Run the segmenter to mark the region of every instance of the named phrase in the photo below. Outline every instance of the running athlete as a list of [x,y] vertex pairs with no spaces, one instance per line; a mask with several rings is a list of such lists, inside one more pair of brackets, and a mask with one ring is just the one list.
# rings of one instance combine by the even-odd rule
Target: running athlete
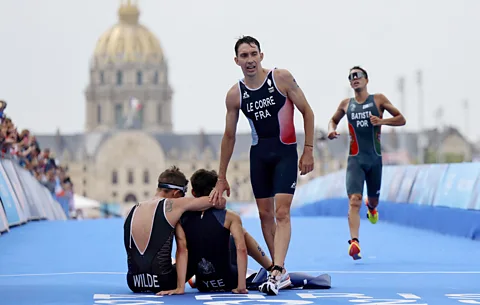
[[[227,110],[225,132],[222,140],[218,182],[210,197],[214,203],[220,198],[225,190],[230,196],[230,187],[226,178],[227,168],[234,149],[237,124],[240,110],[244,113],[250,124],[252,131],[252,144],[250,152],[250,179],[260,216],[263,235],[275,265],[270,274],[268,281],[258,288],[263,292],[277,295],[279,287],[289,284],[289,277],[284,267],[291,236],[290,209],[297,182],[298,168],[301,175],[305,175],[313,170],[314,164],[313,156],[314,114],[303,93],[290,72],[284,69],[264,69],[261,64],[264,55],[261,51],[260,44],[254,37],[246,36],[237,41],[234,48],[236,64],[241,67],[244,77],[231,87],[226,96],[226,106]],[[302,113],[304,120],[305,140],[303,153],[298,164],[297,145],[294,123],[294,105]]]
[[[273,266],[271,261],[252,236],[243,228],[240,216],[234,212],[229,210],[210,209],[202,212],[186,212],[181,216],[180,224],[185,234],[189,256],[187,270],[191,270],[195,277],[195,284],[189,281],[191,285],[196,287],[200,292],[208,292],[231,291],[235,293],[248,293],[246,284],[247,272],[247,254],[256,260],[265,270],[270,270]],[[217,172],[200,169],[191,176],[192,195],[196,197],[208,196],[215,186],[218,178]],[[160,294],[171,294],[168,291]]]
[[[173,266],[171,256],[173,239],[175,232],[175,228],[182,214],[186,211],[200,211],[212,207],[208,197],[194,198],[177,198],[186,195],[188,181],[178,168],[174,167],[163,172],[159,177],[156,196],[150,200],[136,204],[127,215],[124,225],[124,244],[127,255],[128,270],[127,275],[127,283],[132,292],[157,292],[174,289],[180,290],[185,288],[186,278],[190,278],[193,274],[187,277],[187,270],[179,266],[186,266],[187,258],[185,239],[179,234],[175,235],[177,244],[176,260],[179,267]],[[224,209],[226,201],[222,198],[214,208]],[[179,276],[177,281],[177,271]]]
[[[366,200],[367,210],[367,217],[373,225],[378,221],[378,213],[377,209],[380,193],[382,173],[382,160],[380,136],[381,132],[381,125],[400,126],[407,124],[405,118],[396,107],[394,107],[384,94],[368,94],[367,85],[369,80],[367,72],[363,68],[356,66],[351,69],[348,77],[351,86],[355,92],[355,97],[345,99],[339,104],[338,108],[329,122],[328,139],[334,139],[338,137],[337,126],[345,114],[347,115],[350,140],[350,144],[346,175],[346,188],[349,199],[349,206],[348,219],[350,231],[349,254],[354,260],[361,259],[359,240],[360,214],[364,185],[366,181],[368,199]],[[394,117],[384,119],[383,114],[385,110]]]

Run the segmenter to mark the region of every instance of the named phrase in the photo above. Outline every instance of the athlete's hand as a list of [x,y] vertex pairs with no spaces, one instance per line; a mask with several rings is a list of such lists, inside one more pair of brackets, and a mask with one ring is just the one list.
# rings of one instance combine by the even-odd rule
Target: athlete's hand
[[305,175],[312,171],[314,167],[313,148],[308,148],[306,147],[300,159],[299,164],[300,175]]
[[331,140],[337,138],[340,134],[335,130],[331,131],[330,130],[327,137]]
[[238,288],[232,290],[232,293],[237,294],[247,294],[249,293],[247,289],[245,288],[240,288],[236,287]]
[[230,194],[230,187],[228,181],[225,179],[220,179],[220,177],[217,181],[215,188],[212,190],[209,196],[210,202],[211,202],[215,205],[216,204],[221,204],[223,195],[224,192],[227,191],[227,195],[229,198]]
[[376,116],[370,115],[370,120],[373,126],[383,125],[381,124],[383,124],[383,120]]
[[185,292],[184,288],[177,288],[173,290],[160,291],[155,295],[180,295],[185,293]]

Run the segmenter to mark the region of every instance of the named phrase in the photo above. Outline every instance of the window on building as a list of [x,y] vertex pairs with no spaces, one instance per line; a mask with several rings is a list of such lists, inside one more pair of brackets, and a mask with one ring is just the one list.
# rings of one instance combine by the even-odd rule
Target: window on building
[[158,123],[162,123],[162,117],[163,113],[162,112],[163,108],[161,104],[158,104],[157,107],[157,121]]
[[122,85],[123,81],[123,75],[122,71],[117,71],[116,78],[116,84],[118,85]]
[[143,81],[143,75],[141,71],[137,71],[137,85],[142,85]]
[[101,124],[102,120],[101,112],[102,108],[101,105],[97,105],[97,124]]
[[158,71],[155,71],[153,79],[153,83],[156,84],[158,84],[159,80],[159,75]]
[[117,184],[118,182],[118,174],[116,170],[115,169],[112,173],[112,184]]
[[134,182],[134,175],[132,170],[128,170],[127,176],[128,184],[133,184]]
[[100,71],[99,74],[99,81],[100,85],[104,85],[105,81],[104,76],[104,71]]
[[145,170],[143,174],[143,178],[144,184],[148,184],[150,183],[149,180],[149,174],[148,170]]
[[116,104],[115,107],[115,123],[117,127],[121,127],[123,124],[123,105],[121,104]]

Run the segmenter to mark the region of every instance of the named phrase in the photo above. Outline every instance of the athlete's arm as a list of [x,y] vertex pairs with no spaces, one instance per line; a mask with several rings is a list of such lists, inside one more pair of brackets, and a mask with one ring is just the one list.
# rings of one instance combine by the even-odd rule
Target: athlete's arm
[[372,124],[377,125],[401,126],[406,125],[406,120],[403,115],[389,100],[385,95],[381,94],[375,94],[374,99],[378,104],[380,108],[380,114],[385,110],[392,115],[392,118],[381,119],[375,116],[371,116],[371,120]]
[[184,294],[185,292],[186,275],[187,271],[188,257],[188,252],[187,248],[186,237],[183,229],[179,222],[175,227],[176,252],[176,263],[177,281],[177,285],[176,289],[170,290],[166,290],[158,292],[157,295],[163,295]]
[[218,178],[215,188],[211,191],[210,198],[211,202],[217,202],[221,196],[223,196],[224,191],[227,191],[227,196],[230,196],[230,188],[226,178],[227,168],[233,152],[236,140],[236,133],[239,116],[240,106],[240,97],[239,99],[240,92],[238,86],[234,85],[228,92],[226,98],[226,108],[227,108],[225,129],[221,144],[220,160]]
[[175,230],[176,248],[176,260],[177,282],[177,290],[180,290],[184,292],[185,288],[187,268],[188,256],[188,252],[186,238],[185,233],[180,223],[177,223]]
[[303,90],[300,88],[292,74],[286,69],[276,69],[274,73],[280,88],[293,103],[296,107],[302,114],[304,121],[305,145],[313,150],[314,134],[314,113],[304,94]]
[[239,215],[235,213],[230,213],[229,214],[227,210],[227,216],[228,228],[233,236],[236,248],[237,256],[238,282],[236,292],[245,293],[246,289],[246,277],[248,257],[247,249],[245,241],[244,231],[241,219]]
[[221,147],[220,162],[218,178],[221,179],[225,179],[226,177],[227,168],[233,152],[236,140],[237,123],[238,123],[240,107],[239,90],[238,86],[234,85],[228,92],[226,98],[226,122],[224,134],[222,140]]
[[314,136],[315,132],[314,127],[314,114],[303,92],[298,85],[292,74],[287,69],[278,69],[273,72],[277,74],[274,76],[278,79],[279,89],[284,91],[289,100],[293,102],[296,107],[302,114],[304,121],[304,130],[305,136],[304,151],[299,161],[300,174],[304,175],[312,171],[314,167],[313,150]]
[[220,197],[219,203],[213,203],[213,204],[209,201],[209,197],[205,196],[196,198],[192,197],[170,198],[165,199],[165,214],[168,221],[171,225],[175,227],[183,213],[186,211],[203,211],[209,208],[213,207],[219,209],[224,209],[226,205],[226,201],[224,197]]
[[339,134],[336,130],[338,126],[339,123],[346,113],[345,112],[345,107],[347,102],[348,104],[348,99],[344,99],[339,104],[337,109],[330,120],[328,126],[328,139],[332,139],[336,138]]

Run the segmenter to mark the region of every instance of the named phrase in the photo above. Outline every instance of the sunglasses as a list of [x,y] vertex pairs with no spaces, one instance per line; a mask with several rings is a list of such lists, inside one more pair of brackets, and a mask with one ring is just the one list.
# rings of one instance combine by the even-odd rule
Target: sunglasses
[[349,81],[351,81],[355,79],[360,79],[366,76],[363,72],[355,72],[351,73],[348,77]]

